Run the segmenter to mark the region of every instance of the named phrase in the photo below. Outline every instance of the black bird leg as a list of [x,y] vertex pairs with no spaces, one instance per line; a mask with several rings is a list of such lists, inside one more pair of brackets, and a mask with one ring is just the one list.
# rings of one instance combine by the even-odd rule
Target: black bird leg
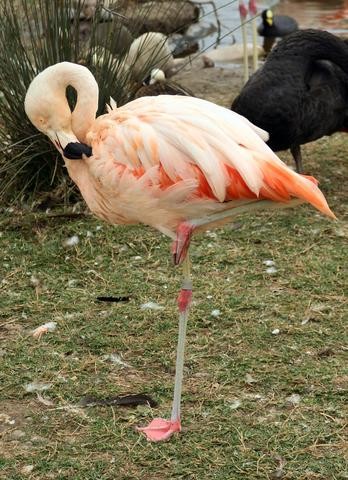
[[296,172],[302,174],[303,172],[302,158],[301,149],[300,145],[292,145],[290,148],[291,153],[295,161],[296,165]]

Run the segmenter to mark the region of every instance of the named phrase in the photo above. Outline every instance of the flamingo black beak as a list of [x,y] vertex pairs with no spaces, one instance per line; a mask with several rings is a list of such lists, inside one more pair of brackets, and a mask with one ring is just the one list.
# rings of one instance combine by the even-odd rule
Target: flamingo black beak
[[78,160],[82,159],[83,155],[90,157],[92,156],[92,148],[89,146],[83,143],[77,142],[69,142],[63,149],[63,156],[68,159],[71,160]]
[[51,140],[56,147],[59,152],[67,159],[72,160],[78,160],[82,159],[84,155],[88,157],[92,156],[92,148],[84,143],[79,142],[73,134],[69,132],[49,130],[48,132],[45,132]]

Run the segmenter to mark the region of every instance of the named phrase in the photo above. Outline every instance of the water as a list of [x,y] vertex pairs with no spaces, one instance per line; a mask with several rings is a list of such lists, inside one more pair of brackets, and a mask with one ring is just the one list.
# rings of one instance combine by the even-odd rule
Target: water
[[[344,34],[348,37],[348,0],[319,0],[315,1],[297,0],[280,0],[272,9],[277,14],[289,15],[296,19],[301,28],[316,28],[330,31],[336,34]],[[240,21],[238,6],[238,0],[233,1],[223,0],[215,0],[215,4],[218,16],[221,24],[220,45],[231,45],[233,42],[233,35],[238,44],[242,40],[241,36]],[[200,46],[200,50],[209,50],[215,47],[217,39],[217,32],[214,32],[199,40]],[[201,23],[207,26],[210,24],[216,25],[216,19],[211,4],[205,4]],[[264,0],[257,2],[258,12],[273,5],[277,2]],[[258,43],[262,44],[261,38]],[[245,0],[246,5],[249,0]],[[251,33],[249,37],[251,40]]]

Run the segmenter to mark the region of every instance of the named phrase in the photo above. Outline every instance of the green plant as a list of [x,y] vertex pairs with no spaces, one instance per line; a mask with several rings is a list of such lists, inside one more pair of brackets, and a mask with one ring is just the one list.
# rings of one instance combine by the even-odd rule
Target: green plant
[[[122,23],[124,19],[104,9],[100,0],[96,2],[95,14],[85,22],[89,33],[84,37],[80,21],[85,5],[84,0],[35,0],[0,0],[1,13],[0,20],[0,106],[0,199],[19,200],[37,191],[47,191],[59,187],[61,197],[67,198],[74,189],[64,172],[63,163],[57,151],[43,135],[38,133],[27,118],[24,109],[24,100],[27,89],[34,76],[47,67],[57,62],[66,61],[83,63],[91,69],[95,76],[100,88],[99,114],[104,112],[105,106],[111,95],[120,106],[130,99],[132,91],[132,63],[128,68],[124,68],[123,58],[129,46],[122,36],[126,30],[126,37],[131,40],[137,36],[141,28],[140,22],[133,22],[131,33]],[[69,92],[68,98],[72,106],[74,102],[74,92]],[[124,46],[118,49],[119,57],[114,57],[115,49],[125,41]],[[144,11],[144,15],[150,14],[153,5]],[[152,55],[159,55],[160,50]]]

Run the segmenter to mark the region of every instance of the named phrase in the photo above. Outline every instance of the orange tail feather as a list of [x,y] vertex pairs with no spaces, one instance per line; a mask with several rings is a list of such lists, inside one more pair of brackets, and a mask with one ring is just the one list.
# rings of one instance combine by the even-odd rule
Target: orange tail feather
[[287,168],[284,168],[282,165],[268,162],[264,162],[262,168],[264,175],[264,182],[268,188],[272,190],[281,197],[286,201],[291,197],[300,199],[308,202],[324,214],[332,218],[336,218],[334,214],[329,207],[327,202],[323,194],[317,185],[318,181],[313,177],[298,174]]

